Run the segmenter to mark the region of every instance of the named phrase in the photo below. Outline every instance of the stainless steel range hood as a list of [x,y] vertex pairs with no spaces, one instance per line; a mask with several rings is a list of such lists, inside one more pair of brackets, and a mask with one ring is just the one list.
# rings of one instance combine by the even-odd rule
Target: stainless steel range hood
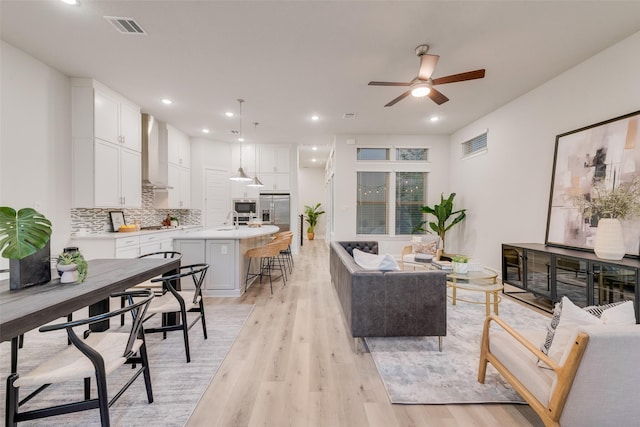
[[143,188],[149,188],[155,191],[166,191],[174,188],[168,184],[168,153],[167,130],[166,123],[159,122],[151,115],[144,113],[142,115],[142,184]]

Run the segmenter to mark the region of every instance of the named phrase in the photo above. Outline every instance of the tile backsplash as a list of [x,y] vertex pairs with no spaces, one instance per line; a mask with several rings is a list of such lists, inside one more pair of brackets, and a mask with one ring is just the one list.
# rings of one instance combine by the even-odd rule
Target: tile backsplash
[[154,206],[154,195],[153,190],[144,188],[142,190],[142,207],[137,209],[99,208],[71,208],[71,228],[72,233],[76,233],[82,230],[90,234],[94,234],[112,231],[111,220],[110,222],[109,212],[114,211],[123,211],[126,223],[133,224],[136,220],[140,226],[159,226],[169,213],[172,217],[177,217],[180,225],[201,225],[201,211],[198,209],[156,209]]

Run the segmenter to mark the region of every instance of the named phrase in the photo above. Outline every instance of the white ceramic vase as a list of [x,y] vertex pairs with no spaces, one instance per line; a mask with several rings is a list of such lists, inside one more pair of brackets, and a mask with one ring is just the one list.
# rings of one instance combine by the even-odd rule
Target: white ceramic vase
[[598,221],[594,247],[594,251],[597,256],[602,259],[615,260],[619,260],[623,258],[625,254],[625,249],[624,238],[620,221],[618,219],[610,218],[603,218]]
[[60,283],[72,283],[78,280],[78,270],[77,264],[60,265],[60,263],[57,267],[58,271],[62,272],[60,279]]
[[454,273],[461,274],[467,274],[469,270],[469,264],[467,263],[455,262],[456,261],[452,262],[452,269]]

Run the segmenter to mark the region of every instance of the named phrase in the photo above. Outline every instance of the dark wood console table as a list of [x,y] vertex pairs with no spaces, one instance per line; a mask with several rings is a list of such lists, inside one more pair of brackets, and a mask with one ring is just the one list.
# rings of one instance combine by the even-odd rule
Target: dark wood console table
[[616,261],[600,259],[594,253],[531,243],[523,244],[502,244],[502,281],[523,290],[521,291],[505,292],[517,298],[519,293],[529,292],[540,298],[548,299],[552,304],[559,301],[566,295],[578,306],[597,305],[626,300],[634,300],[637,321],[640,321],[640,260],[628,258]]

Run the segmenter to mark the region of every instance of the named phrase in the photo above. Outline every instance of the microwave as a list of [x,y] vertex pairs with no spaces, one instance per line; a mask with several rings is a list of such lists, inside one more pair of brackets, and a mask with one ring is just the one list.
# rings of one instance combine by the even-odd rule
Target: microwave
[[244,199],[242,200],[234,200],[233,203],[234,208],[233,210],[237,212],[239,216],[248,216],[251,214],[257,214],[257,200],[248,200]]

